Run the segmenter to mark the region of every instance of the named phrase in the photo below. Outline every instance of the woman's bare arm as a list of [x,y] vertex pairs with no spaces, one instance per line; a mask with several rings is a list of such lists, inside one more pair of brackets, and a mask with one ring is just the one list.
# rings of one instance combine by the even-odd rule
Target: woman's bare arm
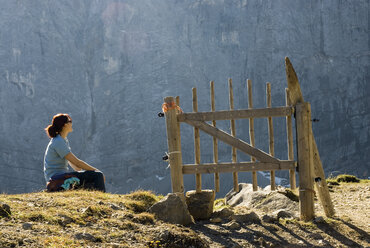
[[70,166],[76,171],[80,171],[83,170],[72,163],[72,162],[68,161]]
[[[78,171],[82,170],[91,171],[99,171],[99,170],[83,161],[79,159],[71,152],[64,157],[69,161],[69,163],[74,170]],[[103,174],[104,181],[105,183],[105,177]]]
[[82,160],[79,159],[71,152],[64,157],[70,162],[72,168],[76,170],[75,166],[76,167],[78,168],[77,171],[81,170],[92,171],[96,171],[98,170],[94,167],[88,164]]

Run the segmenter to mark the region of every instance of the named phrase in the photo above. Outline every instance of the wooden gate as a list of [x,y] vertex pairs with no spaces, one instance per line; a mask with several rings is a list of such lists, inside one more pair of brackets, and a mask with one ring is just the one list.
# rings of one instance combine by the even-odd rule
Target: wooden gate
[[[219,173],[233,173],[234,191],[239,191],[238,180],[238,172],[252,171],[253,190],[257,190],[257,171],[270,171],[271,190],[275,190],[275,170],[289,170],[291,188],[295,189],[296,185],[295,176],[295,169],[299,164],[299,187],[301,220],[311,220],[314,216],[314,182],[315,180],[320,200],[328,217],[334,215],[334,209],[330,198],[316,144],[312,135],[311,118],[311,108],[309,102],[304,102],[296,74],[288,58],[285,58],[288,87],[285,91],[286,95],[286,106],[276,107],[271,107],[271,83],[266,84],[266,108],[253,109],[252,92],[252,82],[247,79],[248,95],[248,109],[234,110],[234,103],[232,82],[229,78],[229,100],[230,110],[215,111],[214,82],[210,82],[211,112],[198,112],[197,95],[196,89],[193,87],[193,113],[183,113],[179,106],[179,97],[165,97],[162,109],[166,118],[166,124],[168,143],[168,153],[171,171],[172,192],[184,192],[183,179],[183,174],[196,174],[196,191],[201,192],[201,174],[210,173],[215,173],[215,191],[219,192]],[[288,160],[281,160],[275,157],[274,150],[273,117],[286,117],[286,123]],[[195,164],[182,164],[180,126],[181,121],[194,127],[194,140]],[[268,122],[269,152],[267,153],[255,147],[254,118],[266,118]],[[200,159],[200,142],[199,129],[213,137],[213,163],[201,164]],[[237,138],[235,123],[236,119],[249,119],[249,143]],[[228,163],[219,163],[218,158],[218,140],[232,146],[232,161]],[[293,142],[292,119],[293,114],[296,120],[297,147],[298,161],[294,161]],[[217,128],[215,123],[219,120],[230,120],[231,134]],[[237,162],[237,149],[251,156],[251,162]],[[212,125],[207,123],[212,121]]]

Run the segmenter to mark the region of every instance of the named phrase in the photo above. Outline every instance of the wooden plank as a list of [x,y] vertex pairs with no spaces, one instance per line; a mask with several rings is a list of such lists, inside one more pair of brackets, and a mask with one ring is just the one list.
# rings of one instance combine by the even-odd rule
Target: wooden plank
[[[325,180],[325,176],[321,160],[320,159],[319,153],[315,139],[311,128],[312,141],[313,145],[314,163],[314,169],[315,177],[320,177],[322,182],[321,187],[317,190],[319,197],[321,203],[324,209],[325,214],[330,217],[335,213],[334,208],[330,196],[329,190]],[[304,101],[299,82],[296,74],[290,60],[286,56],[285,60],[287,80],[290,96],[291,105],[295,105],[297,103]]]
[[[213,137],[213,161],[216,165],[218,162],[218,142],[216,137]],[[210,82],[211,98],[211,111],[214,112],[215,110],[215,99],[214,82],[212,81]],[[215,192],[219,192],[220,190],[219,173],[215,173],[215,175],[214,180]],[[212,122],[212,126],[215,127],[216,127],[216,122],[214,119]]]
[[313,137],[313,151],[314,173],[314,178],[320,178],[319,182],[315,183],[315,187],[318,194],[319,199],[322,205],[326,216],[329,217],[333,217],[335,213],[334,207],[332,202],[326,181],[324,172],[316,143]]
[[[255,119],[251,118],[249,120],[249,131],[250,143],[253,148],[255,145],[254,126],[254,120]],[[248,95],[248,107],[250,111],[253,107],[252,88],[252,81],[248,79],[247,81]],[[257,191],[258,190],[257,173],[258,172],[254,171],[252,173],[252,179],[253,191]],[[256,158],[252,156],[251,159],[252,163],[256,161]]]
[[[230,78],[228,82],[229,82],[229,102],[231,112],[233,109],[234,111],[233,87],[232,89],[232,79]],[[233,184],[234,192],[239,192],[238,180],[238,176],[237,172],[233,172]],[[231,118],[230,123],[231,131],[231,135],[234,137],[236,137],[236,133],[235,120]],[[232,150],[232,162],[235,163],[237,162],[237,150],[233,145]]]
[[[179,136],[178,139],[178,145],[180,152],[181,150],[181,135],[180,122],[177,122]],[[180,97],[178,96],[176,96],[175,101],[177,106],[180,106]]]
[[305,102],[296,105],[296,124],[297,130],[298,152],[299,178],[299,192],[300,216],[301,220],[306,221],[311,221],[314,217],[314,200],[313,177],[313,160],[312,141],[311,122],[311,111],[310,104]]
[[[286,119],[287,140],[288,160],[294,160],[294,154],[293,139],[292,120],[292,116],[287,116]],[[289,170],[290,186],[292,190],[296,189],[296,183],[295,170],[293,169]],[[291,105],[289,95],[289,89],[287,88],[285,89],[286,97],[286,105],[289,106]]]
[[[168,108],[170,109],[165,113],[166,123],[167,136],[169,157],[171,171],[171,175],[172,193],[184,193],[184,189],[182,169],[182,156],[181,151],[179,146],[180,134],[178,128],[178,123],[176,115],[176,109],[172,108]],[[171,97],[164,98],[164,102],[170,106],[174,105],[174,99],[175,98]]]
[[[194,127],[194,144],[195,162],[196,164],[200,164],[200,138],[199,129],[196,127]],[[197,112],[198,111],[197,94],[196,88],[192,88],[193,107],[193,112]],[[196,174],[196,192],[199,193],[201,192],[201,174],[197,173],[199,174]]]
[[279,161],[279,163],[274,163],[254,162],[222,163],[208,163],[197,165],[199,164],[185,164],[182,169],[184,174],[193,174],[200,173],[204,174],[219,173],[242,172],[258,171],[281,170],[285,170],[294,169],[296,166],[296,161]]
[[303,96],[301,91],[299,82],[295,71],[288,57],[285,57],[286,75],[288,87],[290,94],[289,93],[290,101],[291,105],[295,106],[298,103],[303,103],[304,101]]
[[178,121],[183,122],[186,120],[209,121],[216,120],[244,119],[251,118],[256,118],[279,117],[283,117],[291,115],[294,113],[294,108],[290,107],[282,106],[283,107],[265,108],[256,109],[232,110],[225,110],[214,112],[208,112],[188,113],[184,113],[178,114]]
[[[272,117],[268,117],[267,119],[268,121],[268,125],[269,145],[269,154],[273,157],[275,156],[274,149],[274,139],[273,126]],[[272,106],[271,88],[271,84],[267,82],[266,87],[266,94],[267,108],[271,108]],[[270,173],[270,180],[271,190],[275,190],[276,189],[275,176],[275,171],[271,170]]]
[[212,136],[213,136],[229,145],[236,147],[239,150],[249,155],[254,157],[260,161],[263,162],[268,162],[277,163],[279,160],[260,150],[239,139],[233,137],[229,134],[204,122],[196,121],[188,121],[187,119],[186,123],[195,127],[196,127]]

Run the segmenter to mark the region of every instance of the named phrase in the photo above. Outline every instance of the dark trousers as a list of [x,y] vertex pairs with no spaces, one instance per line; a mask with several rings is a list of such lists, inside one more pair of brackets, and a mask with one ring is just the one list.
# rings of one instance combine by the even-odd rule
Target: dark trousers
[[70,174],[76,177],[80,180],[80,185],[78,188],[92,189],[104,192],[106,192],[105,187],[104,181],[104,177],[102,172],[92,171],[86,171],[82,172],[71,172],[67,173]]

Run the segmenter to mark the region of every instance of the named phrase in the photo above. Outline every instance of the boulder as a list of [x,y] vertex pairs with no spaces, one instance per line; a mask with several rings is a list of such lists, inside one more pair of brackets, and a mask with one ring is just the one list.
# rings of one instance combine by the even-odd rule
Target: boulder
[[280,186],[277,191],[272,191],[267,187],[263,190],[253,191],[252,184],[239,183],[239,187],[240,191],[236,192],[230,191],[226,196],[226,203],[229,205],[234,207],[239,206],[243,206],[251,209],[253,208],[262,210],[267,213],[270,213],[277,210],[285,210],[291,212],[298,212],[299,207],[297,202],[292,200],[283,193],[283,190]]
[[149,212],[155,214],[156,218],[169,223],[185,225],[189,224],[194,223],[194,219],[190,214],[187,207],[183,194],[179,193],[170,193],[165,197],[161,200],[149,208]]
[[9,217],[11,214],[10,206],[4,203],[0,203],[0,217]]
[[212,213],[213,213],[213,206],[214,202],[215,194],[213,190],[202,190],[202,191],[198,193],[194,190],[186,192],[186,203],[188,207],[189,213],[193,216],[195,220],[205,219],[209,219],[210,218]]
[[239,186],[239,192],[235,192],[232,190],[225,196],[227,204],[234,207],[235,206],[244,206],[249,208],[253,208],[256,204],[263,200],[269,193],[265,191],[260,190],[260,187],[258,191],[253,191],[253,186],[252,184],[240,183]]
[[286,195],[276,192],[270,192],[262,201],[254,205],[255,208],[260,209],[267,210],[268,212],[272,211],[281,210],[281,209],[293,212],[298,212],[299,207],[298,202],[290,200]]

